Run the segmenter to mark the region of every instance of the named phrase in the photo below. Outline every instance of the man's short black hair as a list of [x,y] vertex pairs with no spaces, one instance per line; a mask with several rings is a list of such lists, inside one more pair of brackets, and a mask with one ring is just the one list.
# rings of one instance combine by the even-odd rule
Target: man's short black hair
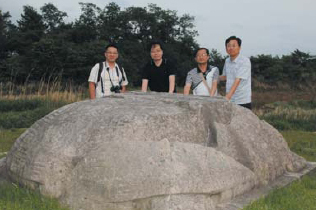
[[152,41],[151,41],[148,47],[148,50],[151,50],[154,46],[159,45],[161,49],[161,50],[165,50],[164,49],[163,43],[159,40],[154,40]]
[[117,51],[119,51],[118,47],[115,43],[112,43],[108,44],[105,48],[105,53],[109,47],[112,47],[117,49]]
[[208,56],[209,54],[209,50],[206,48],[198,48],[194,53],[194,57],[196,57],[196,56],[198,52],[198,51],[203,50],[205,50]]
[[242,42],[243,41],[239,38],[235,36],[231,36],[227,39],[226,39],[225,43],[225,47],[226,47],[228,43],[232,40],[236,40],[240,48]]

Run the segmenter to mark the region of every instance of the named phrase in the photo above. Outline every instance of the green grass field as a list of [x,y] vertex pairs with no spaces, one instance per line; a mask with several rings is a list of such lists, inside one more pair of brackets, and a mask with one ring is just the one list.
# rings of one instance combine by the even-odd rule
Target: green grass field
[[254,202],[250,205],[242,209],[245,210],[316,210],[316,173],[314,173],[304,176],[301,180],[293,182],[287,187],[280,189],[275,190],[269,194],[264,198],[262,198]]
[[286,140],[291,150],[292,151],[301,156],[305,158],[307,161],[316,162],[316,132],[295,131],[281,131],[281,132],[283,136]]
[[9,151],[15,141],[26,129],[27,128],[11,128],[13,129],[9,129],[3,130],[5,129],[0,130],[0,143],[1,147],[0,148],[0,158],[4,157],[7,151]]
[[47,198],[41,195],[37,192],[20,187],[12,183],[5,183],[1,185],[0,190],[0,209],[3,210],[66,210],[69,208],[62,207],[58,202],[56,199],[53,199]]

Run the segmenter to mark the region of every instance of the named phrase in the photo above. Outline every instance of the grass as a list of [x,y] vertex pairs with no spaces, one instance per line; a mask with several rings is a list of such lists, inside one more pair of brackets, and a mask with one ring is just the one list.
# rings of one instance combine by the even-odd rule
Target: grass
[[245,210],[316,210],[316,173],[314,172],[304,177],[301,180],[293,182],[288,187],[280,189],[275,190],[269,194],[264,198],[262,198],[254,202],[250,205],[242,209]]
[[29,127],[37,120],[41,118],[52,111],[68,103],[64,101],[55,101],[48,99],[33,98],[35,99],[28,99],[6,100],[0,99],[0,128],[4,129],[19,128],[25,128]]
[[262,119],[266,121],[272,125],[279,130],[293,130],[312,131],[316,131],[316,101],[298,100],[289,102],[276,102],[268,104],[262,106],[260,110],[255,110],[255,113]]
[[307,161],[316,162],[316,132],[293,131],[282,131],[281,133],[286,140],[291,150],[292,151],[305,158]]
[[4,157],[5,156],[7,151],[9,151],[12,146],[17,138],[27,129],[25,128],[14,128],[12,129],[4,130],[0,130],[0,146],[1,144],[0,151],[0,158]]
[[61,206],[56,199],[53,199],[44,197],[37,192],[24,188],[18,186],[12,183],[4,183],[0,188],[0,209],[5,210],[65,210],[69,209]]

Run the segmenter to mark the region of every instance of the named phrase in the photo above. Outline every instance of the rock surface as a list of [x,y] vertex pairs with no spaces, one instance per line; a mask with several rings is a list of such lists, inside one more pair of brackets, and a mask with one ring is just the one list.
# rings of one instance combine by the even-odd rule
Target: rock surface
[[306,161],[290,151],[282,136],[270,125],[258,119],[251,111],[233,104],[219,97],[214,98],[153,93],[149,94],[129,93],[105,98],[74,103],[63,107],[51,113],[38,121],[18,139],[6,157],[6,169],[9,176],[21,183],[40,190],[43,194],[55,197],[73,209],[142,210],[165,210],[169,209],[186,210],[213,210],[217,204],[223,203],[255,187],[264,185],[288,171],[297,171],[305,167]]

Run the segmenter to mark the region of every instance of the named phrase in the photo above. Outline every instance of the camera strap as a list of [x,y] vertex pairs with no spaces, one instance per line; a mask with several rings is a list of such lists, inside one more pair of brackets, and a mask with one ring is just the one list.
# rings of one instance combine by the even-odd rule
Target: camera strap
[[[118,83],[121,88],[121,83],[126,80],[125,75],[124,68],[119,68],[117,64],[115,67],[116,71],[116,74],[119,79]],[[96,81],[95,88],[96,88],[98,83],[100,82],[101,84],[101,91],[104,95],[104,88],[103,79],[101,75],[101,73],[103,69],[103,62],[100,62],[99,65],[99,69],[97,79],[97,83]],[[111,76],[109,67],[106,68],[106,69],[108,72],[110,82],[112,87],[114,87],[114,85]],[[121,79],[120,77],[120,73],[118,72],[121,72]],[[113,74],[112,75],[113,77]]]
[[[125,78],[122,72],[121,71],[122,76],[121,80],[120,78],[119,69],[118,66],[115,67],[117,76],[119,79],[118,83],[119,81],[119,87],[121,87],[121,84],[124,79],[125,81]],[[114,87],[113,80],[112,82],[110,71],[109,73],[110,70],[108,66],[107,69],[109,76],[110,82],[112,87]]]
[[104,95],[103,79],[102,81],[101,73],[103,69],[103,62],[101,62],[99,63],[99,67],[97,81],[95,84],[95,87],[96,89],[98,84],[101,80],[101,90]]
[[[109,76],[110,82],[112,87],[114,87],[114,85],[112,81],[110,72],[109,71],[109,67],[107,67],[107,71]],[[117,71],[117,73],[118,73],[118,72]]]

